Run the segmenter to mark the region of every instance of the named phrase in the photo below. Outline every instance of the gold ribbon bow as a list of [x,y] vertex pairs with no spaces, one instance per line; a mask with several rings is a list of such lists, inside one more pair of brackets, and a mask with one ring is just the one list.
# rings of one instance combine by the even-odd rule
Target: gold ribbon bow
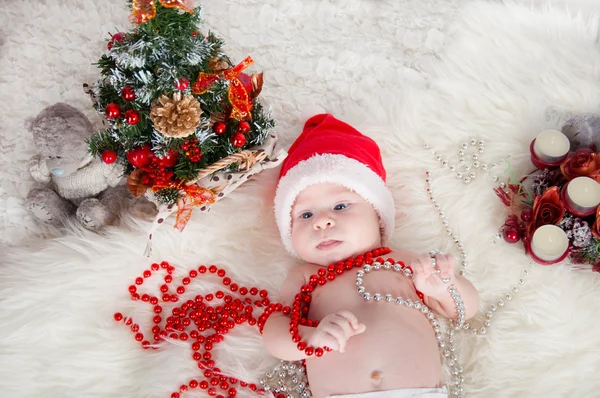
[[[252,58],[249,56],[234,67],[225,70],[222,74],[229,82],[228,97],[232,107],[231,117],[237,120],[244,120],[251,117],[252,103],[248,93],[242,83],[238,78],[239,74],[253,62]],[[192,88],[193,93],[199,95],[206,93],[220,77],[218,74],[212,74],[200,72],[197,79]]]
[[194,207],[203,205],[216,203],[216,198],[214,192],[208,189],[195,185],[186,186],[184,183],[176,186],[166,185],[156,185],[152,187],[153,193],[168,188],[176,188],[183,192],[177,203],[177,213],[175,227],[181,232],[185,227],[191,216]]
[[[156,11],[155,0],[132,0],[132,14],[130,17],[130,22],[137,24],[142,24],[147,22],[156,16]],[[192,14],[195,0],[158,0],[165,8],[176,8],[181,9]]]

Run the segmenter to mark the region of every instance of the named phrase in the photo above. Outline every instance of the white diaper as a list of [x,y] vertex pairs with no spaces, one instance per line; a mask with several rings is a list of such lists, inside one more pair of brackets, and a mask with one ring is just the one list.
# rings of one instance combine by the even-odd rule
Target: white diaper
[[335,398],[339,397],[348,398],[448,398],[447,388],[443,387],[441,388],[418,388],[404,389],[380,391],[376,391],[363,393],[342,395],[331,395],[330,398]]

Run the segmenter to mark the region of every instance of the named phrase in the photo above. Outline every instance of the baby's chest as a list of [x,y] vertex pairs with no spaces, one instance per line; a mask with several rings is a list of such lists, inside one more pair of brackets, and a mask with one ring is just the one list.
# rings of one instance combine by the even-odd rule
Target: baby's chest
[[[328,281],[325,285],[317,287],[312,294],[312,298],[310,310],[310,314],[312,318],[319,319],[329,314],[342,310],[359,311],[368,304],[373,304],[364,301],[362,294],[358,292],[357,276],[355,271],[349,271],[341,275],[339,275],[332,281]],[[362,277],[362,286],[372,295],[378,293],[383,297],[387,294],[391,294],[394,298],[399,297],[415,299],[416,295],[412,281],[408,278],[395,272],[383,271],[372,272],[367,274]]]

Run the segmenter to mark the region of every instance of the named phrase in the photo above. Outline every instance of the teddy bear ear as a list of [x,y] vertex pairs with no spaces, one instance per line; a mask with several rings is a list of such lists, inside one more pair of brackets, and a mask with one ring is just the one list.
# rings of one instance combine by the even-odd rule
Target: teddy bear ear
[[29,131],[31,132],[33,127],[33,125],[35,118],[31,117],[29,117],[25,120],[24,125],[24,127]]

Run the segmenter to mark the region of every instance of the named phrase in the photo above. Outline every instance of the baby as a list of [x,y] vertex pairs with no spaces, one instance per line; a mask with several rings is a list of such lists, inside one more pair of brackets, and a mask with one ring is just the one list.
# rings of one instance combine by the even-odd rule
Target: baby
[[[366,292],[378,293],[424,303],[437,314],[456,320],[459,316],[456,303],[447,287],[454,285],[463,301],[465,318],[473,317],[478,308],[478,294],[470,282],[453,273],[453,256],[426,254],[422,255],[402,250],[394,250],[382,257],[401,261],[412,269],[412,274],[383,270],[357,276],[356,270],[340,273],[322,285],[317,286],[311,296],[308,319],[320,321],[317,327],[298,325],[298,333],[306,344],[313,347],[328,347],[322,356],[310,355],[299,349],[290,332],[290,317],[279,312],[271,314],[264,326],[263,337],[266,348],[275,357],[286,360],[306,360],[307,375],[314,398],[339,396],[352,397],[447,397],[447,390],[442,384],[442,366],[436,337],[430,321],[423,313],[405,305],[396,305],[385,300],[365,300]],[[281,289],[279,303],[291,307],[297,294],[321,268],[381,247],[388,241],[394,228],[394,205],[392,196],[385,184],[386,175],[377,144],[347,124],[327,114],[313,116],[306,122],[303,132],[290,148],[288,157],[283,164],[275,198],[275,215],[283,243],[288,251],[306,262],[289,273]]]

